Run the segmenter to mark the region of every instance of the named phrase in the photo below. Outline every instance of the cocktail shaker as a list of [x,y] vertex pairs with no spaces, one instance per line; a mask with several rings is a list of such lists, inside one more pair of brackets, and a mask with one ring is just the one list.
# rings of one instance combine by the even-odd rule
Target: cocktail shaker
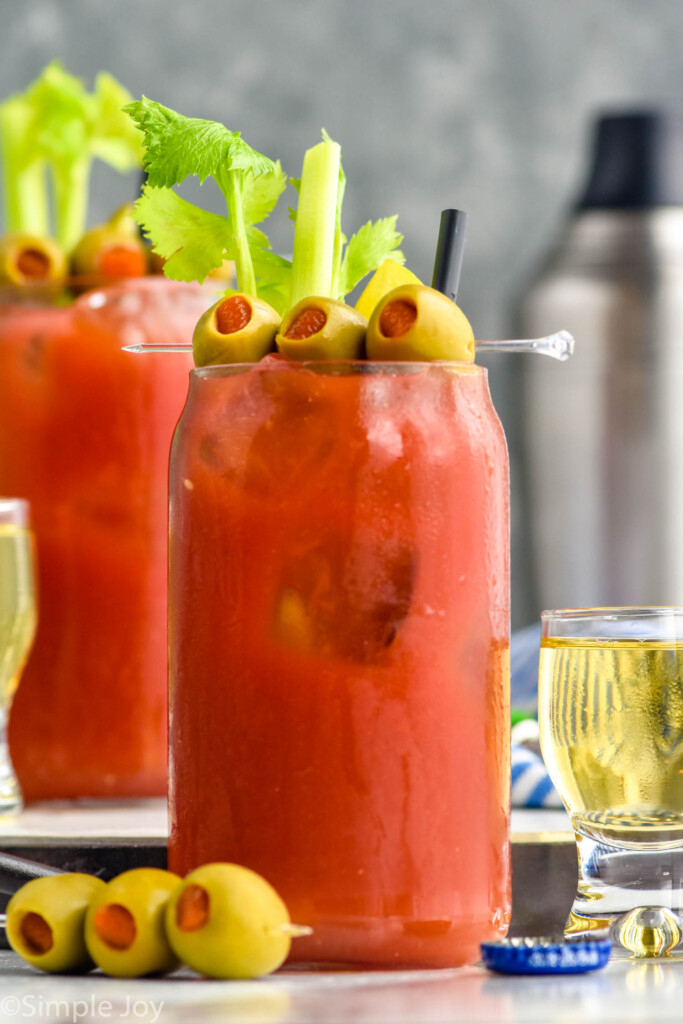
[[683,604],[683,116],[663,112],[605,115],[596,124],[592,165],[585,190],[559,242],[524,295],[519,310],[523,335],[545,334],[560,324],[576,336],[576,352],[566,365],[540,359],[527,360],[521,372],[524,401],[522,440],[536,605],[541,608],[617,605]]

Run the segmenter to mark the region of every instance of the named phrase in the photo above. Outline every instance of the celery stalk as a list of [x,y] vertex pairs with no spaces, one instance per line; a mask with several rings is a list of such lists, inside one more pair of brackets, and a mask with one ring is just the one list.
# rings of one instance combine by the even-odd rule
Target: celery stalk
[[0,106],[0,130],[5,229],[9,231],[15,230],[44,235],[49,232],[49,221],[44,161],[36,157],[32,150],[30,136],[30,107],[21,97],[13,97]]
[[335,273],[335,259],[338,198],[340,178],[340,145],[327,139],[305,152],[300,187],[293,251],[292,272],[290,290],[290,308],[302,299],[312,295],[333,297],[333,285]]
[[335,235],[333,261],[332,289],[331,293],[333,298],[343,301],[345,297],[341,279],[342,258],[345,240],[341,228],[341,215],[346,182],[345,175],[340,163],[339,179],[335,223]]
[[248,239],[244,215],[242,188],[243,182],[243,172],[238,170],[222,170],[218,177],[218,183],[225,195],[231,222],[234,246],[234,257],[237,289],[245,294],[257,295],[255,275]]
[[74,247],[85,230],[89,193],[90,170],[92,162],[90,156],[86,156],[75,160],[55,161],[52,167],[55,203],[56,236],[61,246],[68,251]]

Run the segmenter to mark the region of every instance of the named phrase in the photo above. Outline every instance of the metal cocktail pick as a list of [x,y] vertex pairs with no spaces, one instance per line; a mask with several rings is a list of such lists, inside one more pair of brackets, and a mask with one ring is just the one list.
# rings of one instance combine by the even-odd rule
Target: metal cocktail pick
[[502,340],[475,342],[475,349],[482,353],[492,352],[515,353],[535,353],[548,356],[564,362],[574,353],[575,341],[573,335],[566,330],[562,330],[547,336],[535,339]]
[[[475,342],[476,351],[483,354],[491,352],[514,353],[534,353],[548,356],[561,361],[567,360],[574,351],[574,337],[568,332],[563,330],[541,338],[529,339],[479,341]],[[136,353],[192,353],[192,346],[188,344],[169,345],[149,343],[140,343],[123,347],[124,351]]]

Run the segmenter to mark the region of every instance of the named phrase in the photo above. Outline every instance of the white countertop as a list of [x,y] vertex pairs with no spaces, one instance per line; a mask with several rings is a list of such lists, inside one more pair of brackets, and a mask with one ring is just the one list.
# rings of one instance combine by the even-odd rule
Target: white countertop
[[53,801],[30,805],[18,814],[0,818],[0,848],[37,841],[78,845],[85,840],[115,842],[165,842],[168,836],[167,802],[163,798],[122,801]]
[[[113,1021],[155,1023],[233,1022],[257,1024],[410,1024],[529,1022],[579,1022],[583,1024],[640,1021],[680,1021],[683,1015],[683,961],[654,964],[619,962],[587,975],[513,978],[494,975],[479,967],[437,971],[358,972],[284,972],[255,982],[211,982],[182,971],[167,979],[116,980],[97,974],[75,977],[46,976],[34,971],[10,952],[0,952],[0,1024],[28,1020],[63,1023]],[[55,803],[31,806],[20,815],[0,823],[0,849],[16,846],[104,843],[164,845],[167,834],[166,806],[164,800],[145,800],[132,803]],[[514,842],[572,842],[570,823],[564,812],[515,810],[512,815],[512,834]]]
[[355,973],[282,973],[255,982],[213,982],[179,974],[167,979],[117,980],[96,974],[80,977],[43,976],[24,965],[12,953],[0,953],[0,1023],[5,1024],[26,1020],[57,1022],[141,1021],[145,1024],[212,1024],[220,1022],[263,1024],[434,1024],[525,1022],[598,1024],[671,1021],[680,1022],[683,997],[683,961],[660,964],[610,963],[606,969],[585,975],[514,978],[493,975],[478,967],[442,971]]
[[[160,843],[166,840],[168,833],[166,801],[160,798],[125,802],[87,801],[51,802],[31,805],[16,816],[0,819],[0,849],[33,840],[77,845],[84,840],[123,842],[145,842]],[[513,809],[511,819],[512,841],[574,841],[569,818],[564,810],[537,810]]]

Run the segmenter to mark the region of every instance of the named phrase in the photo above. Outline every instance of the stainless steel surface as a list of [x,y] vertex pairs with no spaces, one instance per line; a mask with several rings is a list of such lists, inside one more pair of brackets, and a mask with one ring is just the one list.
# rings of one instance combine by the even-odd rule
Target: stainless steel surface
[[585,211],[577,217],[521,305],[521,324],[525,334],[544,334],[560,324],[576,335],[576,352],[568,364],[560,366],[549,360],[528,360],[521,369],[525,417],[523,436],[527,482],[527,516],[530,523],[537,607],[670,604],[683,602],[683,208],[661,208],[650,211]]

